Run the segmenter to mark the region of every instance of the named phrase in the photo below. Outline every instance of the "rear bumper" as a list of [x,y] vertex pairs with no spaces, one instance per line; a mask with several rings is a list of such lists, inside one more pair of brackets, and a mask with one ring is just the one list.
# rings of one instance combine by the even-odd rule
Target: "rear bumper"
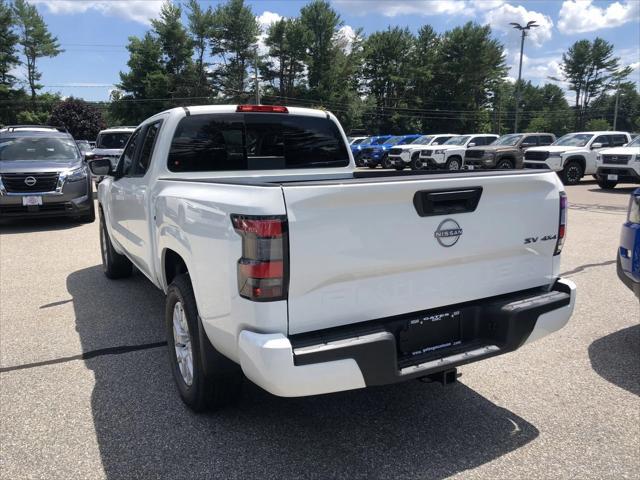
[[608,166],[604,167],[599,167],[597,170],[596,177],[606,179],[608,175],[613,174],[618,176],[618,181],[625,183],[640,183],[640,173],[629,167],[625,167]]
[[[240,364],[246,376],[255,383],[275,395],[290,397],[321,394],[398,382],[439,372],[515,350],[524,344],[541,338],[563,327],[568,321],[574,309],[576,287],[571,281],[559,279],[551,291],[536,289],[451,307],[446,310],[461,312],[462,342],[454,344],[423,348],[420,354],[401,354],[399,333],[411,319],[439,315],[438,311],[417,313],[409,316],[397,317],[289,337],[282,334],[262,334],[244,330],[239,337]],[[429,346],[429,337],[417,340]]]

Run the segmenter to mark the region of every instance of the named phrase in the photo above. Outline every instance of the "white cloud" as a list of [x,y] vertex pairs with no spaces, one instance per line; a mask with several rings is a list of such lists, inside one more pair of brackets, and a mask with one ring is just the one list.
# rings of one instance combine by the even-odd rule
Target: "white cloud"
[[558,29],[565,34],[581,33],[595,31],[600,29],[617,27],[631,21],[638,21],[640,17],[640,3],[636,0],[629,0],[621,2],[616,1],[605,8],[594,5],[592,0],[565,0],[560,8],[558,24]]
[[342,47],[345,52],[350,53],[352,46],[354,40],[356,36],[356,31],[349,25],[343,25],[339,30],[336,36]]
[[270,26],[281,19],[285,18],[277,13],[269,11],[264,11],[262,14],[256,17],[261,29],[261,33],[258,37],[257,45],[258,51],[260,55],[267,55],[268,51],[265,41],[267,36],[267,32]]
[[77,0],[28,0],[30,4],[45,5],[50,12],[56,14],[65,14],[84,13],[90,10],[96,11],[108,16],[114,16],[144,24],[149,24],[151,19],[157,17],[163,4],[163,0],[132,0],[122,1],[118,0],[114,1],[104,0],[93,1]]
[[381,1],[357,0],[335,0],[333,3],[355,14],[363,15],[371,13],[378,13],[388,17],[394,17],[400,15],[414,15],[427,16],[447,14],[470,14],[472,9],[467,2],[460,0],[411,0],[387,2]]
[[536,21],[539,27],[530,29],[527,34],[528,37],[534,45],[539,46],[552,38],[553,22],[550,17],[538,12],[532,10],[528,10],[524,7],[520,5],[516,6],[505,3],[494,9],[490,10],[485,14],[484,21],[491,25],[492,29],[502,32],[509,35],[512,45],[519,44],[520,36],[520,31],[514,30],[510,23],[515,22],[524,25],[529,21]]

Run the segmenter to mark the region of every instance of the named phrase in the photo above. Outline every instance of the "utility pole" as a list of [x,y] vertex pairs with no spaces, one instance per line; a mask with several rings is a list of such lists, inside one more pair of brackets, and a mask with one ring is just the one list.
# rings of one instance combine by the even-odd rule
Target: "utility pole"
[[523,56],[524,40],[526,36],[526,32],[532,28],[538,27],[535,21],[529,21],[524,27],[519,24],[514,22],[509,23],[512,27],[521,31],[521,45],[520,52],[519,67],[518,78],[516,86],[516,97],[515,114],[514,133],[518,133],[519,108],[520,106],[521,80]]
[[258,50],[256,46],[254,53],[255,54],[254,59],[255,63],[254,64],[254,81],[255,97],[255,101],[256,105],[260,105],[261,101],[260,95],[260,91],[258,73]]
[[620,87],[620,79],[618,79],[616,90],[615,104],[614,111],[613,130],[615,131],[617,128],[617,121],[619,105]]

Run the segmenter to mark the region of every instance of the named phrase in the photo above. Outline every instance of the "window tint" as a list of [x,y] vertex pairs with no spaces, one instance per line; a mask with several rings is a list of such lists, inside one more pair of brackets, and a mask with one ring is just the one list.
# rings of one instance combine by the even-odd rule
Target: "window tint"
[[601,143],[603,147],[608,147],[609,145],[609,136],[605,135],[600,135],[599,137],[598,135],[592,143],[592,145],[595,143]]
[[612,135],[610,136],[611,140],[611,146],[614,147],[621,146],[627,143],[627,137],[624,135]]
[[521,147],[530,147],[538,145],[538,136],[528,135],[523,139],[521,143]]
[[482,146],[486,145],[494,140],[493,138],[489,137],[475,137],[468,143],[475,143],[477,147],[478,146]]
[[132,173],[134,175],[143,176],[146,172],[149,166],[151,160],[159,130],[162,122],[155,122],[147,127],[141,149],[136,162],[136,167]]
[[129,175],[133,162],[135,155],[140,131],[136,130],[131,136],[129,140],[121,157],[120,161],[121,165],[119,165],[120,171],[123,176]]
[[99,135],[97,139],[96,144],[97,148],[102,149],[122,149],[125,145],[131,134],[131,132],[118,132],[116,133],[104,133]]
[[540,135],[539,138],[539,145],[543,146],[550,145],[554,142],[553,137],[549,135]]
[[181,120],[174,137],[169,156],[168,168],[175,172],[190,171],[254,170],[271,169],[347,166],[349,161],[346,146],[336,125],[330,119],[279,114],[233,114],[234,115],[192,115]]

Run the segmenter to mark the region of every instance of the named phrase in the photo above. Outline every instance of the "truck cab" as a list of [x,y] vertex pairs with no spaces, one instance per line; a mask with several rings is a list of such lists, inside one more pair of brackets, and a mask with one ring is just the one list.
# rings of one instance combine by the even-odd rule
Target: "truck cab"
[[631,138],[628,132],[594,131],[572,133],[565,135],[549,146],[529,148],[525,153],[524,160],[524,168],[550,169],[557,172],[565,185],[574,185],[580,182],[584,175],[597,175],[597,158],[598,152],[604,149],[622,146],[630,142]]
[[596,156],[597,167],[596,178],[599,186],[603,189],[614,189],[619,182],[640,184],[640,135],[625,146],[601,150]]

